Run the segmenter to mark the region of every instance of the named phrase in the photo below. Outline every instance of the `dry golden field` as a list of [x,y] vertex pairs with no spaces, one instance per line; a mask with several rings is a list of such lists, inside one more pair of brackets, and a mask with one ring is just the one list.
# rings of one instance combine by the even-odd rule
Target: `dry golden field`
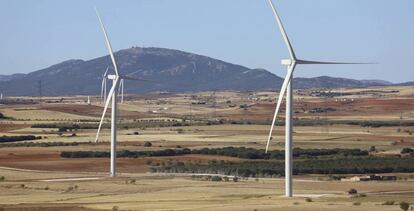
[[[104,128],[98,143],[93,143],[96,129],[80,129],[72,131],[60,132],[55,128],[32,128],[37,124],[96,124],[103,109],[101,99],[92,96],[92,105],[85,104],[86,96],[63,97],[43,98],[41,103],[27,104],[0,104],[0,112],[8,118],[0,120],[0,136],[36,135],[43,138],[32,142],[46,142],[81,143],[73,146],[35,147],[0,146],[0,177],[4,176],[4,181],[0,181],[0,210],[235,210],[337,210],[400,210],[398,203],[404,201],[414,204],[414,172],[392,174],[404,179],[393,181],[348,182],[330,181],[327,175],[305,175],[295,176],[294,189],[295,197],[291,199],[283,198],[284,178],[251,178],[238,181],[220,182],[204,181],[193,179],[190,174],[163,174],[149,173],[149,162],[190,161],[205,163],[214,160],[240,161],[240,158],[206,155],[188,155],[168,157],[118,158],[118,178],[108,178],[109,158],[60,158],[61,151],[109,151],[110,129]],[[184,147],[192,149],[224,147],[228,146],[264,149],[274,107],[276,92],[255,92],[245,93],[229,92],[213,92],[166,94],[162,93],[127,95],[125,104],[119,104],[120,127],[118,131],[118,150],[144,151]],[[294,146],[302,148],[356,148],[367,150],[374,145],[378,154],[397,155],[404,147],[414,147],[414,126],[363,127],[347,123],[354,121],[373,121],[405,123],[414,121],[414,87],[374,87],[362,89],[336,89],[323,91],[335,93],[335,97],[325,97],[318,94],[322,90],[296,90],[294,110],[299,123],[303,121],[320,123],[299,125],[294,128]],[[274,132],[271,149],[284,149],[284,126],[277,126]],[[346,191],[353,187],[365,195],[351,198]],[[149,125],[151,121],[155,122],[189,124],[188,126],[171,125]],[[14,97],[13,99],[39,100],[31,97]],[[381,205],[386,201],[394,201],[396,205]],[[144,142],[152,142],[152,147],[144,147]],[[222,124],[205,124],[220,120]],[[278,121],[283,122],[283,114]]]

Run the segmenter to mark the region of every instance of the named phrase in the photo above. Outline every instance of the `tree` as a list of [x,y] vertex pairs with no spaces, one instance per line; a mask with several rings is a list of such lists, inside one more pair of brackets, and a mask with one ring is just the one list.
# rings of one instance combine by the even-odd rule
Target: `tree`
[[409,203],[405,202],[400,202],[400,208],[405,211],[407,211],[409,208],[410,207]]
[[213,176],[211,179],[211,181],[213,181],[217,182],[222,181],[222,177],[218,176]]
[[408,154],[414,152],[414,150],[411,148],[404,148],[401,150],[401,154]]
[[356,189],[352,188],[349,190],[348,189],[348,194],[353,195],[357,194],[358,192]]

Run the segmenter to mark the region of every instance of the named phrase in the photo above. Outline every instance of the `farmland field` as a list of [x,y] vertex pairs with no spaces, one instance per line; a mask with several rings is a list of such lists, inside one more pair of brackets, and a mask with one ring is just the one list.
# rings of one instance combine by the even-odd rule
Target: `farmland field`
[[[206,154],[195,153],[179,155],[128,157],[118,157],[118,175],[115,179],[108,176],[109,157],[64,157],[61,152],[108,152],[110,145],[109,114],[99,140],[95,143],[96,128],[102,111],[102,99],[93,96],[91,105],[86,104],[86,96],[69,96],[38,99],[34,97],[14,97],[8,98],[32,100],[33,104],[0,104],[0,137],[16,137],[32,135],[37,139],[0,143],[0,210],[214,210],[400,210],[399,203],[405,201],[414,204],[414,173],[407,169],[384,170],[380,175],[396,176],[396,180],[388,181],[345,182],[333,179],[333,176],[347,177],[360,176],[360,173],[337,174],[311,174],[299,173],[294,176],[294,199],[284,198],[284,179],[282,174],[268,175],[256,173],[249,175],[225,175],[221,172],[183,172],[161,171],[171,167],[197,165],[208,167],[249,162],[268,162],[238,155]],[[119,105],[118,151],[139,152],[170,150],[181,150],[222,149],[228,147],[239,149],[251,148],[259,153],[266,147],[266,141],[275,105],[275,92],[227,92],[180,93],[172,94],[159,93],[127,95],[125,103]],[[414,87],[381,87],[322,90],[295,90],[294,121],[294,146],[303,150],[322,149],[358,149],[367,153],[364,158],[373,158],[409,159],[414,153],[402,153],[403,148],[407,150],[414,147]],[[275,128],[270,149],[275,151],[284,149],[284,108]],[[297,157],[298,161],[350,158],[342,155]],[[347,193],[352,188],[357,190],[358,194]],[[377,172],[367,172],[363,175],[371,175]]]

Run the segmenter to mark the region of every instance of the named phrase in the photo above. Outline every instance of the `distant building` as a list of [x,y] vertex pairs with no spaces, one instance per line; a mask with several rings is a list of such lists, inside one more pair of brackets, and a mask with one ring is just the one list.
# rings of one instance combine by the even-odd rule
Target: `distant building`
[[369,181],[393,181],[397,180],[397,176],[392,176],[374,175],[366,175],[364,176],[355,176],[348,178],[341,178],[341,181],[344,182],[352,182]]

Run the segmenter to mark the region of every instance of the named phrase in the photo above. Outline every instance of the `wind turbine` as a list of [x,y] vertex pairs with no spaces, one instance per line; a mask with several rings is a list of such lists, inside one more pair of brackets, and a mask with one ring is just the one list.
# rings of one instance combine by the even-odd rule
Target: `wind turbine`
[[105,116],[105,115],[110,103],[112,102],[111,111],[111,145],[110,166],[110,176],[115,178],[116,174],[116,153],[117,131],[117,94],[116,89],[119,84],[119,82],[123,79],[152,82],[153,81],[121,75],[118,70],[118,68],[115,57],[113,53],[112,47],[104,25],[100,17],[98,10],[95,8],[96,13],[102,30],[105,38],[106,44],[113,66],[116,75],[107,75],[108,79],[112,80],[112,86],[109,92],[107,97],[102,115],[97,132],[95,142],[98,142],[99,135]]
[[281,33],[288,50],[290,58],[281,60],[281,64],[287,67],[287,73],[281,88],[272,123],[267,141],[266,149],[266,153],[267,153],[269,146],[273,129],[285,92],[286,92],[286,106],[285,129],[285,193],[286,197],[293,197],[292,186],[292,177],[293,161],[292,163],[293,158],[292,154],[293,144],[292,140],[293,124],[293,88],[292,83],[293,73],[295,69],[296,65],[317,64],[321,65],[342,64],[373,64],[371,63],[357,63],[335,62],[316,61],[306,60],[302,60],[297,58],[294,51],[284,27],[279,15],[272,0],[268,0]]
[[103,102],[105,103],[106,102],[107,86],[107,76],[109,68],[109,66],[108,66],[102,77],[101,93],[101,98],[103,98]]
[[124,102],[124,79],[122,79],[121,78],[120,83],[118,90],[118,95],[121,95],[121,104],[125,103]]

